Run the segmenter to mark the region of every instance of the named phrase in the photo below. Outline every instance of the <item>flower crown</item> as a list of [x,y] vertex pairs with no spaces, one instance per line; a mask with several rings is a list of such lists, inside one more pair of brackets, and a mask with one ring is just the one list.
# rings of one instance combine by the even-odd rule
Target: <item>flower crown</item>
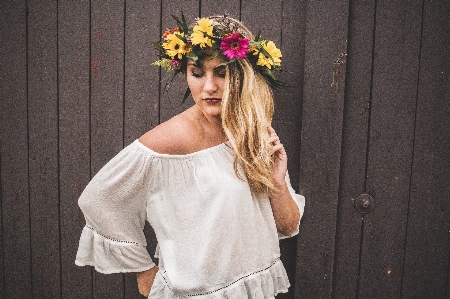
[[[275,90],[284,84],[276,79],[273,71],[279,69],[281,62],[281,52],[275,45],[273,41],[264,40],[260,40],[260,32],[255,38],[251,39],[244,36],[241,32],[245,32],[246,28],[225,15],[220,17],[200,18],[191,30],[187,24],[183,13],[181,13],[181,22],[176,16],[172,16],[176,21],[178,26],[172,30],[168,29],[162,35],[164,41],[152,43],[160,52],[160,59],[152,64],[162,67],[168,71],[174,71],[170,81],[166,86],[168,88],[176,75],[181,72],[186,64],[188,59],[200,63],[202,62],[198,59],[213,51],[214,55],[221,53],[227,60],[224,65],[234,62],[239,59],[247,59],[253,66],[266,80],[269,86]],[[189,96],[191,90],[187,89],[183,101]]]

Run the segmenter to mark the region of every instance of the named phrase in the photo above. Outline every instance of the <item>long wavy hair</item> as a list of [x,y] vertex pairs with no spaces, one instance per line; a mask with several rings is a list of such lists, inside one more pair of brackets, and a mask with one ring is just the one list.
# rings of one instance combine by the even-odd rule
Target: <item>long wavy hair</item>
[[267,142],[269,136],[268,127],[272,120],[274,109],[274,103],[271,90],[262,75],[255,71],[250,63],[245,59],[243,59],[227,65],[224,91],[222,99],[222,109],[221,113],[222,125],[229,142],[234,151],[234,169],[236,174],[239,178],[243,179],[240,169],[244,172],[252,192],[256,195],[266,194],[270,197],[276,190],[272,180],[273,172],[273,158],[270,154],[270,146]]
[[[222,106],[221,117],[223,129],[234,152],[234,170],[237,176],[242,180],[246,178],[252,193],[256,195],[273,195],[276,190],[272,180],[273,174],[273,158],[270,154],[270,146],[267,142],[269,136],[268,127],[271,123],[274,111],[274,104],[272,92],[266,80],[252,65],[247,59],[239,59],[226,65],[226,73],[224,91],[222,98]],[[227,31],[236,31],[247,38],[252,39],[254,34],[241,22],[228,16],[208,16],[214,22],[214,27]]]

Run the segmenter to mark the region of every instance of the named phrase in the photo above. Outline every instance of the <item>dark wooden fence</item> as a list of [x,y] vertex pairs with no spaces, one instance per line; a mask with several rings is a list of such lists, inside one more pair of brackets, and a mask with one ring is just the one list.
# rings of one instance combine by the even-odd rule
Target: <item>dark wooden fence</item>
[[[137,298],[135,274],[100,275],[88,267],[75,267],[74,260],[84,219],[77,206],[77,199],[90,178],[117,152],[145,132],[186,108],[179,105],[185,86],[181,79],[169,93],[164,93],[160,82],[166,75],[150,64],[157,58],[150,42],[158,40],[164,28],[174,26],[171,16],[183,10],[188,19],[226,12],[244,21],[255,31],[261,29],[266,38],[274,40],[282,49],[284,72],[279,76],[291,86],[277,95],[274,125],[289,153],[289,169],[294,187],[306,196],[306,209],[299,236],[281,242],[283,259],[292,283],[291,292],[278,298],[450,298],[450,2],[445,0],[401,1],[388,0],[330,1],[187,0],[183,1],[117,0],[28,0],[0,0],[0,107],[1,173],[0,296],[6,298]],[[357,211],[355,204],[361,194],[368,194],[375,200]],[[147,227],[149,250],[152,254],[157,241]]]

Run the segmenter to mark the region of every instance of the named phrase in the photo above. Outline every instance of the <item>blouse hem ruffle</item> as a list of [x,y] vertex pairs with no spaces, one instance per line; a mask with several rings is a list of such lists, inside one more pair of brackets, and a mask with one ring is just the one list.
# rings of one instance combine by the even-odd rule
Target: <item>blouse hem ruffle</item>
[[151,299],[186,299],[190,298],[213,299],[228,299],[232,298],[249,299],[262,299],[260,298],[270,299],[275,298],[276,294],[288,292],[290,285],[285,269],[281,261],[277,259],[268,267],[258,271],[253,272],[238,279],[224,286],[208,292],[203,292],[195,294],[182,294],[184,295],[175,294],[168,285],[163,273],[158,272],[148,298]]
[[100,234],[90,227],[86,225],[83,229],[80,240],[80,246],[77,253],[75,264],[79,266],[89,265],[94,267],[96,271],[105,274],[119,273],[136,272],[140,272],[148,270],[154,267],[155,263],[151,259],[147,251],[145,246],[132,242],[121,241],[110,239]]

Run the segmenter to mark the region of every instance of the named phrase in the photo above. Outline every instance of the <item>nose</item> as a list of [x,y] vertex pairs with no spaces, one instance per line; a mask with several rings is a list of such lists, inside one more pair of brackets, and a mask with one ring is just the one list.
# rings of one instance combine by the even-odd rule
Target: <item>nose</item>
[[210,75],[206,76],[204,85],[203,87],[206,92],[210,94],[211,94],[217,91],[218,90],[218,86],[217,81],[214,75]]

